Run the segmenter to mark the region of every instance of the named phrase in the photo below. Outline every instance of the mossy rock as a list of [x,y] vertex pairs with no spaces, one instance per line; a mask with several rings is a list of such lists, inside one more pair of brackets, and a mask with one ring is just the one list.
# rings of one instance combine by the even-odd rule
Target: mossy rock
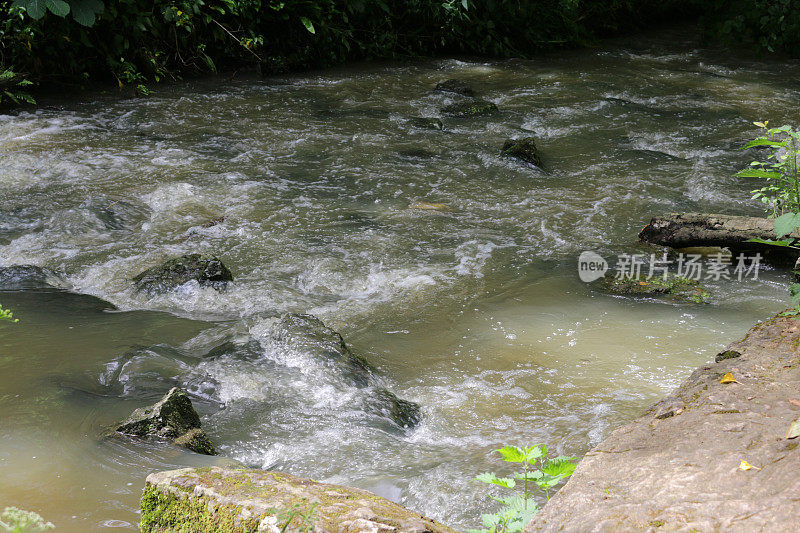
[[540,168],[544,167],[543,166],[535,141],[533,137],[527,137],[519,139],[512,139],[506,140],[501,149],[501,153],[505,156],[515,158]]
[[469,99],[450,104],[441,109],[442,113],[449,116],[459,118],[466,118],[487,115],[494,113],[498,110],[497,106],[493,103],[485,100],[477,99]]
[[176,387],[170,390],[161,400],[154,405],[137,409],[124,421],[115,427],[114,431],[121,434],[143,438],[154,438],[167,440],[200,454],[211,455],[217,455],[213,445],[201,427],[200,418],[187,394]]
[[707,303],[711,295],[698,281],[679,276],[669,276],[666,280],[662,277],[654,277],[648,280],[644,278],[636,279],[619,279],[609,275],[598,282],[603,291],[613,294],[636,296],[669,296],[679,300],[696,303]]
[[140,528],[142,532],[201,533],[236,533],[316,531],[320,532],[391,531],[401,533],[456,533],[452,529],[365,490],[317,482],[287,474],[259,470],[207,467],[183,469],[156,473],[148,475],[141,503],[141,517]]
[[471,86],[461,80],[455,79],[450,79],[437,83],[433,91],[442,92],[446,92],[464,95],[465,96],[474,96],[475,92]]
[[432,117],[410,117],[408,120],[408,124],[415,128],[424,129],[443,130],[443,125],[442,121],[438,118]]
[[199,254],[188,254],[167,261],[159,266],[148,269],[133,278],[136,290],[153,294],[167,292],[193,280],[197,281],[203,287],[209,286],[219,290],[223,289],[229,282],[233,281],[233,277],[229,269],[216,257]]

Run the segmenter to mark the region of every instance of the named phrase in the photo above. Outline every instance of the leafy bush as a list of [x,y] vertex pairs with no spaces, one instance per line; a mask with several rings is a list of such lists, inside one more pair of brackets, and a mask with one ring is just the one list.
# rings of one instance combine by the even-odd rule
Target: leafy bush
[[760,52],[782,52],[797,56],[800,51],[800,8],[795,0],[719,0],[706,3],[705,22],[712,35],[726,42],[742,42],[750,45]]
[[80,83],[89,80],[109,81],[141,90],[145,83],[216,70],[258,65],[262,71],[271,72],[331,64],[351,59],[393,58],[447,53],[501,56],[526,56],[543,48],[580,44],[591,41],[594,37],[626,29],[660,15],[683,11],[693,0],[601,0],[407,0],[399,3],[386,0],[99,0],[0,0],[0,67],[22,73],[37,84]]
[[573,457],[559,456],[551,459],[547,458],[547,447],[543,444],[529,447],[506,446],[495,451],[503,456],[503,461],[522,464],[522,472],[515,473],[512,478],[502,478],[493,473],[480,474],[475,479],[481,482],[502,487],[513,492],[511,496],[500,498],[488,496],[492,499],[502,504],[502,508],[494,514],[483,514],[481,518],[485,529],[470,530],[470,533],[511,533],[521,531],[530,520],[539,510],[536,502],[531,496],[536,488],[543,490],[548,501],[550,497],[550,490],[573,473],[576,467]]
[[[753,123],[765,131],[763,135],[747,143],[743,148],[760,147],[768,149],[766,161],[752,161],[749,168],[736,173],[740,177],[765,179],[766,185],[753,191],[753,199],[758,199],[764,204],[768,215],[774,218],[774,227],[777,238],[768,240],[760,239],[751,239],[751,241],[774,246],[800,250],[800,242],[790,234],[800,226],[800,132],[789,126],[769,128],[767,121]],[[800,283],[793,283],[789,288],[794,309],[787,311],[783,315],[800,317]]]
[[46,531],[54,528],[53,524],[44,520],[41,516],[34,512],[22,510],[14,507],[6,507],[0,516],[0,531],[15,533],[29,533]]

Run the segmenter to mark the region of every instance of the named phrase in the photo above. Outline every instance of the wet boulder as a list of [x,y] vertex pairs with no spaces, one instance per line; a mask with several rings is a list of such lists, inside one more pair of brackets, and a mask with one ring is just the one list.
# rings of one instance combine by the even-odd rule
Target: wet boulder
[[388,500],[361,489],[318,482],[279,472],[235,468],[203,467],[153,473],[148,476],[141,500],[141,515],[140,528],[142,532],[185,531],[200,533],[264,532],[269,533],[312,531],[317,532],[456,533],[452,529]]
[[297,350],[316,355],[318,359],[328,366],[336,369],[344,374],[346,378],[359,387],[368,387],[372,379],[373,370],[365,359],[353,353],[346,344],[340,334],[327,326],[317,317],[307,314],[285,314],[275,326],[275,338]]
[[443,130],[443,125],[442,121],[438,118],[430,117],[412,117],[408,119],[408,124],[415,128],[424,129]]
[[274,330],[275,339],[289,345],[294,349],[313,354],[332,370],[338,372],[348,381],[358,388],[366,389],[367,395],[364,407],[368,413],[390,420],[401,428],[410,428],[416,426],[422,419],[420,406],[416,403],[401,399],[383,386],[371,366],[364,358],[353,353],[346,344],[340,334],[327,326],[319,318],[306,314],[287,314],[280,319]]
[[538,150],[533,137],[526,137],[519,139],[510,139],[506,140],[501,149],[501,153],[505,156],[515,158],[540,168],[543,166]]
[[613,294],[631,296],[668,296],[677,300],[696,303],[708,303],[711,294],[697,281],[681,276],[669,275],[666,280],[660,276],[649,279],[643,278],[636,279],[630,278],[619,279],[613,276],[607,276],[597,282],[601,290]]
[[136,290],[153,294],[167,292],[193,280],[197,281],[202,287],[211,287],[219,290],[224,289],[228,282],[234,281],[230,271],[217,257],[199,254],[187,254],[180,257],[171,259],[158,266],[146,270],[133,278]]
[[441,109],[442,113],[448,116],[458,118],[465,118],[474,117],[492,114],[498,110],[497,106],[493,103],[482,99],[470,98],[447,105]]
[[153,438],[170,441],[197,453],[208,455],[216,455],[214,447],[210,440],[202,429],[199,415],[195,410],[187,394],[175,386],[162,399],[153,405],[137,409],[124,421],[115,427],[114,431],[121,434],[143,438]]
[[23,290],[55,288],[64,289],[68,287],[66,281],[50,269],[43,267],[32,265],[14,265],[6,267],[0,267],[0,290]]
[[473,88],[463,81],[456,79],[450,79],[437,83],[433,91],[441,92],[445,92],[458,94],[466,96],[474,96],[475,94]]
[[412,428],[418,425],[422,419],[422,415],[419,404],[398,398],[395,394],[384,388],[377,388],[372,396],[371,401],[367,407],[368,411],[393,421],[402,428]]

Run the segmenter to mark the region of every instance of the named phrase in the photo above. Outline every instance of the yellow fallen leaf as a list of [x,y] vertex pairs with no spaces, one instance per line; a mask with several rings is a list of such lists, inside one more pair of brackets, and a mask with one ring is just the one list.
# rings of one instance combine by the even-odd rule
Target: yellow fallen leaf
[[786,439],[792,439],[796,438],[800,436],[800,418],[791,423],[789,427],[785,436]]
[[750,464],[746,461],[742,459],[739,466],[739,469],[745,471],[752,469],[761,469],[758,467],[756,467]]
[[733,373],[729,372],[725,374],[724,375],[720,381],[720,383],[724,384],[733,383],[740,383],[734,378]]

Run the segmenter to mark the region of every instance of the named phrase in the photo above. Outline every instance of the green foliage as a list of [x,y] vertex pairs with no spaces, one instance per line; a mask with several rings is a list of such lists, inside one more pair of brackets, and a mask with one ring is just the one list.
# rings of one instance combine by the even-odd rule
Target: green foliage
[[401,2],[375,0],[0,0],[0,68],[22,73],[37,84],[58,82],[72,84],[95,80],[111,82],[139,94],[146,92],[146,84],[193,74],[255,66],[268,73],[338,63],[347,60],[407,57],[440,54],[475,54],[497,56],[528,56],[544,48],[584,44],[601,35],[617,32],[667,13],[681,12],[693,0],[604,0],[600,1],[576,0],[408,0]]
[[738,177],[765,179],[767,185],[753,191],[753,198],[762,202],[770,215],[776,218],[776,232],[779,239],[792,231],[795,226],[795,214],[800,212],[800,154],[800,132],[796,131],[789,125],[776,128],[768,128],[768,122],[756,122],[755,125],[763,129],[765,134],[747,143],[742,149],[757,147],[765,148],[769,151],[763,161],[752,161],[750,167],[737,173]]
[[[764,161],[752,161],[749,168],[737,173],[739,177],[764,179],[767,184],[763,187],[753,191],[753,199],[759,200],[764,204],[768,214],[774,217],[774,227],[777,239],[751,239],[751,241],[774,246],[800,250],[800,240],[790,236],[794,230],[800,228],[800,145],[800,133],[790,126],[783,126],[776,128],[768,128],[768,121],[753,123],[766,131],[763,135],[747,143],[742,149],[757,147],[766,148],[768,153]],[[789,287],[793,307],[783,315],[800,317],[800,284],[796,283]]]
[[11,310],[5,309],[0,304],[0,321],[9,321],[15,323],[19,321],[19,320],[14,318],[13,316],[13,312]]
[[481,516],[484,529],[470,531],[470,533],[510,533],[521,531],[527,523],[538,511],[538,505],[532,497],[534,490],[538,489],[544,492],[548,501],[550,497],[550,490],[573,473],[576,466],[574,458],[561,456],[550,459],[547,458],[547,447],[542,444],[529,447],[505,446],[495,451],[507,462],[516,463],[522,465],[522,471],[514,474],[512,478],[502,478],[493,473],[485,473],[478,476],[474,480],[504,488],[514,493],[508,497],[488,497],[502,504],[501,510],[493,514],[485,514]]
[[20,105],[24,103],[32,104],[36,103],[33,97],[24,89],[33,83],[9,69],[4,70],[0,69],[0,107],[12,103],[15,105]]
[[0,516],[0,531],[15,533],[29,533],[46,531],[54,528],[53,524],[44,520],[41,516],[34,512],[22,510],[14,507],[6,507]]
[[800,11],[795,0],[717,0],[704,3],[706,12],[704,18],[711,35],[720,39],[724,42],[741,42],[753,47],[759,52],[782,52],[797,56],[800,51]]

